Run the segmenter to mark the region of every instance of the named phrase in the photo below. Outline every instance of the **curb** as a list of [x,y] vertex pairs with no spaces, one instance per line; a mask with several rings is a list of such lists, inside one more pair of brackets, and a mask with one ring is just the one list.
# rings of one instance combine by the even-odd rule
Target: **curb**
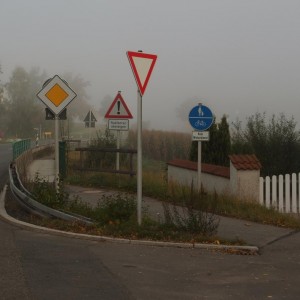
[[7,186],[6,184],[0,194],[0,218],[5,221],[13,225],[23,229],[27,229],[36,232],[48,234],[52,234],[65,237],[94,241],[103,242],[123,243],[125,244],[140,245],[162,247],[187,248],[201,249],[212,250],[227,251],[231,253],[252,254],[258,254],[260,249],[256,246],[247,246],[207,244],[197,243],[185,243],[171,242],[140,240],[133,240],[120,238],[116,238],[104,236],[100,236],[76,233],[63,231],[39,226],[32,224],[24,222],[14,218],[7,214],[5,207],[5,198]]

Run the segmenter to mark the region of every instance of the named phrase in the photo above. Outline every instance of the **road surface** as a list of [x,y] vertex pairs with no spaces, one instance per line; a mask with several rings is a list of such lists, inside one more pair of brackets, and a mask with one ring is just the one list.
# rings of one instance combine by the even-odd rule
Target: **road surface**
[[[232,255],[220,252],[195,249],[169,248],[105,242],[94,242],[34,232],[16,227],[0,220],[0,299],[39,299],[43,300],[52,299],[149,299],[170,299],[174,300],[191,299],[298,299],[300,292],[300,234],[296,233],[270,244],[262,249],[261,255],[252,256],[242,255]],[[0,145],[0,169],[1,179],[6,177],[10,146]]]

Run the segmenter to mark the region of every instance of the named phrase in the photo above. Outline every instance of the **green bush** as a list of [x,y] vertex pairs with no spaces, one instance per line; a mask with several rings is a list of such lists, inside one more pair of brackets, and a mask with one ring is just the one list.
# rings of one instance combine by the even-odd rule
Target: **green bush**
[[118,224],[127,222],[131,220],[135,220],[137,215],[136,202],[133,198],[127,195],[115,194],[113,195],[105,195],[101,198],[95,211],[95,215],[94,217],[97,222],[102,225],[115,223]]
[[35,200],[49,207],[56,209],[60,208],[66,205],[66,203],[69,199],[69,194],[65,192],[64,191],[63,183],[61,180],[58,187],[58,191],[56,191],[55,187],[51,184],[43,179],[39,179],[39,174],[37,173],[33,182],[30,188],[32,194]]

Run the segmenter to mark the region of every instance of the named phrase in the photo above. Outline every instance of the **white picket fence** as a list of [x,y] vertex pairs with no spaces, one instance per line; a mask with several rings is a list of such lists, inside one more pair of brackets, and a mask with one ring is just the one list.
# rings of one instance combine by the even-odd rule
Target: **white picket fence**
[[264,178],[260,177],[260,187],[259,200],[261,204],[269,208],[272,207],[281,212],[288,213],[299,213],[300,192],[300,173],[297,174],[293,173],[292,175],[288,174],[270,177],[268,176]]

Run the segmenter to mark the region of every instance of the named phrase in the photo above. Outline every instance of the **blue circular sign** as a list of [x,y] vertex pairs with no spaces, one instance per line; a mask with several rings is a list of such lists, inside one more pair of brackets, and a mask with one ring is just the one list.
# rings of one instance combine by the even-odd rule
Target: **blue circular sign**
[[213,115],[210,109],[202,104],[198,104],[200,105],[196,106],[190,111],[189,116],[189,121],[192,127],[197,130],[200,131],[204,131],[208,129],[213,123],[214,119]]

